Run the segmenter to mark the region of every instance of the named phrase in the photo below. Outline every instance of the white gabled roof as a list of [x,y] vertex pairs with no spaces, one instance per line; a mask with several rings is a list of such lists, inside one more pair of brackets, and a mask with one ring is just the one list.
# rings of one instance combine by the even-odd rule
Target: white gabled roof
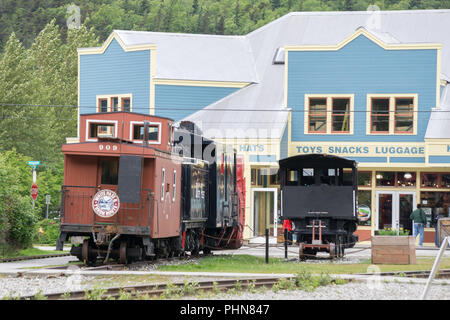
[[450,84],[447,84],[443,90],[441,96],[441,104],[439,108],[434,108],[431,113],[430,118],[425,136],[425,139],[450,139]]
[[156,79],[163,79],[242,82],[250,83],[257,82],[257,76],[254,67],[253,56],[248,41],[245,36],[225,36],[194,34],[164,33],[160,32],[131,31],[115,30],[115,32],[126,46],[136,46],[148,44],[156,44]]

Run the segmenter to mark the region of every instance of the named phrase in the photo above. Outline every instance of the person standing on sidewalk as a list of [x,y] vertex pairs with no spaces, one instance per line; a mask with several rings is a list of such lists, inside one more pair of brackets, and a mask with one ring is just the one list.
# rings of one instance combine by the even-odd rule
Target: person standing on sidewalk
[[426,223],[426,216],[424,210],[422,210],[422,208],[421,204],[417,204],[417,209],[412,212],[409,219],[413,220],[414,228],[414,229],[413,235],[415,239],[419,233],[420,236],[419,239],[419,246],[423,246],[424,231],[424,227]]

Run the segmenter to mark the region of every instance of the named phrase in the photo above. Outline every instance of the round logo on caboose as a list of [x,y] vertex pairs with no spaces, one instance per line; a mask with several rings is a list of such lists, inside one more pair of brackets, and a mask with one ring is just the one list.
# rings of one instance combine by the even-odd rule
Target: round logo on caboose
[[115,192],[111,190],[105,189],[100,191],[96,193],[92,201],[92,207],[95,213],[99,216],[103,218],[108,218],[114,216],[118,211],[120,207],[120,201],[118,196]]

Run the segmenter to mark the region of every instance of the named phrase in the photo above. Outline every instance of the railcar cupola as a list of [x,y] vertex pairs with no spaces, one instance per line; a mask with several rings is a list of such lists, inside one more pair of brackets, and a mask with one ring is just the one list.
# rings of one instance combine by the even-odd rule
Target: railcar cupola
[[166,118],[156,117],[148,115],[122,111],[120,112],[111,112],[105,113],[85,114],[80,116],[80,143],[89,142],[100,142],[105,139],[120,141],[135,145],[140,145],[146,147],[152,147],[164,151],[170,152],[173,144],[173,120]]

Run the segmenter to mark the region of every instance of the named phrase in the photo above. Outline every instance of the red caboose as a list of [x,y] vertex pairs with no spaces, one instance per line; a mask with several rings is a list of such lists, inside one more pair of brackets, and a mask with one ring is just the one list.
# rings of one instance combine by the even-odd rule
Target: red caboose
[[[234,151],[213,148],[214,160],[204,161],[203,155],[196,159],[191,156],[183,158],[183,153],[172,153],[175,143],[173,121],[166,118],[127,112],[84,114],[80,118],[80,141],[63,145],[64,163],[64,184],[62,188],[62,196],[60,237],[56,247],[60,250],[67,237],[84,236],[81,246],[72,246],[71,253],[86,263],[94,262],[98,257],[118,259],[122,263],[132,260],[158,256],[176,255],[186,251],[196,252],[233,246],[238,248],[242,242],[243,213],[239,208],[239,194],[244,194],[237,184],[243,180],[236,175],[243,175],[242,165],[236,171],[236,155]],[[216,145],[211,140],[203,139],[209,144]]]

